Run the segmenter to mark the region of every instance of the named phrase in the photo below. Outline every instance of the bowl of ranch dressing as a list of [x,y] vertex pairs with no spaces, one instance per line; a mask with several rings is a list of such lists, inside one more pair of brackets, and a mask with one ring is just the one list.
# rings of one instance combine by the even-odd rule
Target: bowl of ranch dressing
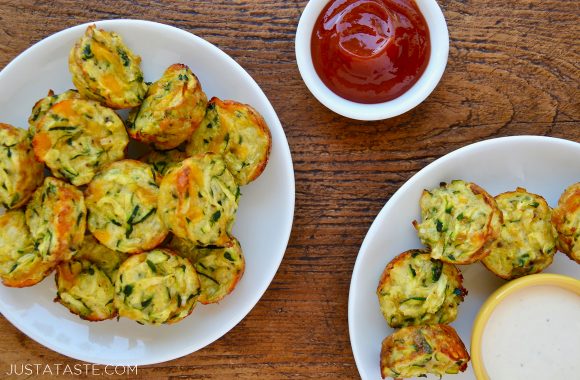
[[536,274],[517,279],[506,284],[493,293],[481,308],[474,322],[471,345],[471,352],[473,368],[478,380],[496,380],[577,379],[580,372],[580,280],[566,276],[554,274]]

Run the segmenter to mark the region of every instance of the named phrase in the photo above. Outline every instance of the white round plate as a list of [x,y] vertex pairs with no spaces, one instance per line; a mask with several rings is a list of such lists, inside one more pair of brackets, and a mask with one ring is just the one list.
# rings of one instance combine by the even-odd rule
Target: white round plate
[[[276,273],[284,254],[290,234],[293,217],[295,196],[294,177],[289,147],[280,122],[272,106],[260,88],[247,72],[230,57],[212,44],[183,30],[152,22],[133,20],[96,21],[97,26],[120,34],[129,48],[142,57],[142,67],[146,81],[156,81],[168,66],[174,63],[186,63],[198,77],[208,97],[216,96],[250,104],[262,114],[271,130],[273,143],[269,164],[261,177],[241,190],[242,194],[233,234],[240,240],[246,259],[245,274],[234,292],[217,305],[197,305],[191,316],[175,325],[143,326],[126,319],[92,323],[81,320],[59,304],[52,302],[57,292],[52,275],[38,285],[23,289],[12,289],[0,285],[0,311],[14,325],[34,340],[55,351],[77,359],[100,364],[119,365],[145,365],[166,361],[186,355],[204,347],[224,335],[245,317],[262,296]],[[51,89],[58,93],[73,87],[67,61],[70,49],[89,24],[84,24],[60,32],[45,39],[28,49],[8,65],[0,74],[0,121],[25,128],[33,104]]]
[[[551,206],[555,206],[560,195],[567,186],[580,180],[580,144],[566,140],[534,136],[521,136],[494,139],[473,144],[455,151],[435,161],[420,171],[405,183],[391,198],[383,208],[371,226],[360,249],[352,275],[349,297],[348,314],[350,339],[355,360],[362,379],[381,379],[379,361],[382,340],[394,331],[388,326],[381,313],[376,291],[380,276],[385,267],[396,255],[409,249],[422,247],[411,221],[420,219],[419,199],[423,189],[438,187],[439,183],[459,179],[475,182],[493,195],[512,190],[519,186],[544,197]],[[459,308],[458,319],[451,324],[458,332],[466,346],[470,345],[472,324],[479,309],[488,296],[504,282],[493,275],[479,263],[466,266],[459,266],[464,276],[464,286],[469,293]],[[580,279],[580,267],[561,253],[556,253],[553,263],[545,272],[565,274]],[[463,374],[444,376],[450,379],[457,380],[476,379],[470,365]],[[435,375],[428,379],[439,379]]]

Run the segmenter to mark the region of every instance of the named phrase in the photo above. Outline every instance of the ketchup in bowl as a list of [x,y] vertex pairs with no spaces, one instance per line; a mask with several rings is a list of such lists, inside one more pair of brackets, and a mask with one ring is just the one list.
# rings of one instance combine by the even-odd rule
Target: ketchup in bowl
[[332,91],[345,99],[360,103],[373,104],[395,99],[411,88],[423,74],[429,61],[430,49],[429,29],[414,0],[331,0],[325,7],[315,23],[311,43],[311,54],[315,70],[326,86]]

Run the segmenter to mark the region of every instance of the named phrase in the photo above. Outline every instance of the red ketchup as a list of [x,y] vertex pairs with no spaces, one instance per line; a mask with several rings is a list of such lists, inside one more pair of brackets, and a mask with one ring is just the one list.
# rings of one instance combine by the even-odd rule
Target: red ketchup
[[339,96],[355,102],[368,104],[385,102],[397,98],[411,88],[423,74],[429,61],[430,49],[429,30],[426,21],[413,0],[331,0],[325,7],[315,23],[311,43],[311,51],[314,66],[318,75],[328,88]]

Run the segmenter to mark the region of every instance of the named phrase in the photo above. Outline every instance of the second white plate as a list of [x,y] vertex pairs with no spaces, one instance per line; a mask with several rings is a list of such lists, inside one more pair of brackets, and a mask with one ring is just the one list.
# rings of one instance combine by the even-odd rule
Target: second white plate
[[[364,380],[381,378],[379,360],[382,340],[394,331],[388,326],[381,313],[377,297],[375,293],[380,276],[387,263],[400,253],[410,249],[422,247],[415,230],[411,224],[412,220],[420,220],[419,200],[422,190],[437,187],[439,183],[459,179],[475,182],[493,195],[512,190],[519,186],[544,197],[551,206],[555,206],[560,195],[568,185],[580,181],[580,144],[565,140],[535,136],[519,136],[494,139],[467,146],[438,159],[420,171],[403,185],[391,198],[383,208],[371,226],[360,249],[352,275],[349,297],[348,314],[350,339],[356,363],[361,376]],[[470,345],[472,324],[479,309],[488,296],[504,282],[487,270],[479,263],[460,267],[464,277],[464,286],[469,292],[464,302],[459,307],[458,319],[451,324],[458,332],[466,346]],[[553,264],[544,272],[565,274],[580,279],[580,267],[561,253],[556,253]],[[465,373],[457,375],[449,375],[449,379],[458,380],[476,379],[470,365]],[[430,376],[433,380],[439,377]]]

